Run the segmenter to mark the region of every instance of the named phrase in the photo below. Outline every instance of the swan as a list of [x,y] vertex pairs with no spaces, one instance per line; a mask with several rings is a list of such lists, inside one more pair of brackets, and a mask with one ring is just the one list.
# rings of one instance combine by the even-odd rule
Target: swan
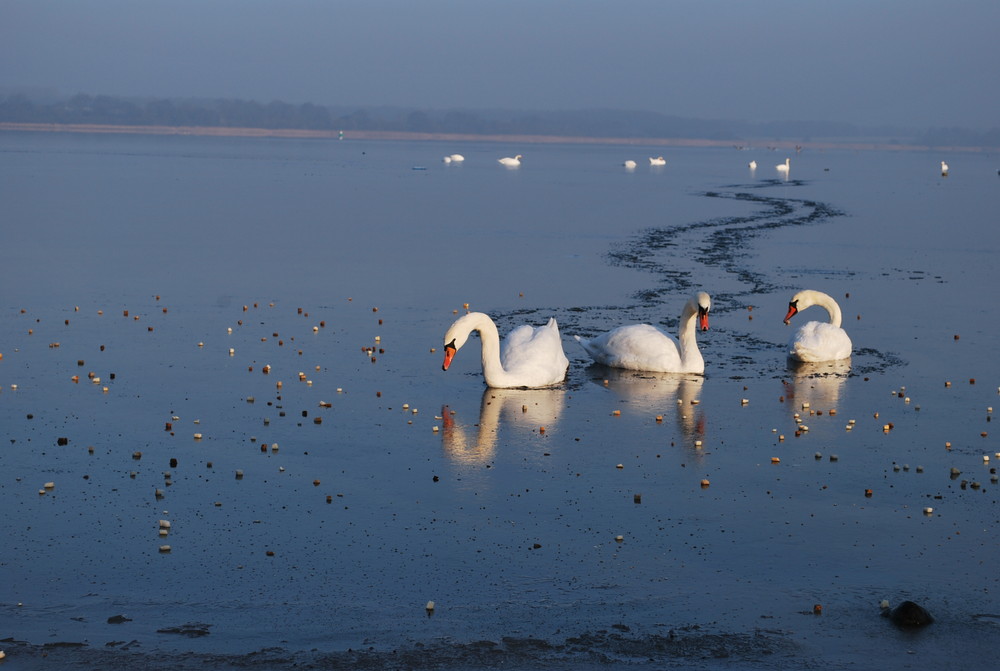
[[785,163],[776,165],[775,167],[779,172],[787,174],[790,170],[790,158],[786,158]]
[[450,155],[448,158],[453,162],[464,162],[465,158],[463,155],[457,153]]
[[947,176],[949,170],[949,166],[948,165],[945,161],[941,161],[941,170],[942,176]]
[[666,164],[666,162],[663,156],[660,156],[656,158],[650,157],[649,160],[651,166],[662,166]]
[[751,160],[748,165],[748,166],[751,171],[756,170],[757,166],[757,162],[755,160]]
[[807,322],[800,327],[789,341],[788,354],[794,360],[806,362],[832,361],[849,358],[852,351],[852,341],[841,326],[842,318],[840,307],[832,297],[822,292],[811,290],[804,290],[795,294],[789,303],[789,309],[784,321],[787,326],[791,318],[798,312],[815,305],[825,308],[829,314],[830,323],[813,321]]
[[519,154],[512,158],[510,157],[505,157],[498,160],[499,163],[505,166],[510,167],[516,167],[520,166],[521,162],[522,155]]
[[644,371],[672,373],[692,373],[703,374],[705,366],[696,342],[696,319],[702,332],[709,329],[710,296],[704,292],[697,292],[687,301],[681,314],[678,335],[679,346],[672,338],[650,324],[638,324],[619,327],[590,340],[574,336],[580,344],[596,362],[612,367]]
[[624,162],[623,165],[626,169],[627,170],[633,170],[635,169],[637,165],[635,161],[630,159]]
[[495,388],[539,388],[557,385],[565,379],[569,362],[564,352],[556,320],[552,317],[545,326],[537,327],[522,325],[512,331],[507,337],[501,355],[498,328],[489,316],[479,312],[472,312],[461,317],[450,326],[444,337],[444,347],[445,355],[442,369],[447,370],[457,352],[466,342],[472,331],[478,331],[482,342],[482,364],[486,385]]

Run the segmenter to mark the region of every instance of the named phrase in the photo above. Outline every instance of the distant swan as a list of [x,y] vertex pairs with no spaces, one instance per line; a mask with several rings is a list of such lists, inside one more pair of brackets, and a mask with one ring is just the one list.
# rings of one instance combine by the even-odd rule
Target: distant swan
[[651,166],[663,166],[667,163],[662,155],[656,158],[650,157],[649,160]]
[[510,157],[505,157],[497,160],[499,163],[507,167],[520,167],[522,155],[519,154],[512,158]]
[[623,165],[627,170],[633,170],[635,169],[637,165],[635,161],[630,159],[624,162]]
[[941,161],[941,172],[942,176],[947,176],[949,170],[949,166],[948,165],[945,161]]
[[752,171],[756,170],[757,166],[757,162],[755,160],[751,160],[748,165],[749,169]]
[[596,362],[612,367],[634,370],[670,373],[704,373],[704,361],[696,343],[696,320],[702,332],[709,329],[708,318],[712,302],[706,292],[697,292],[687,301],[681,314],[677,342],[658,329],[648,324],[638,324],[619,327],[590,340],[574,337]]
[[776,170],[782,173],[786,173],[787,174],[790,170],[790,158],[786,158],[785,163],[783,164],[779,164],[775,166]]
[[443,158],[443,162],[447,164],[454,162],[462,162],[466,159],[463,155],[459,154],[452,154]]
[[829,315],[829,323],[813,321],[803,324],[791,338],[788,345],[788,356],[797,361],[808,362],[834,361],[851,357],[852,343],[849,337],[841,326],[842,321],[841,310],[835,300],[827,294],[812,290],[802,290],[792,297],[784,323],[789,324],[790,319],[798,312],[815,305],[825,308]]
[[472,330],[479,331],[482,348],[482,364],[486,385],[495,388],[538,388],[556,385],[564,381],[570,361],[564,353],[556,319],[551,318],[545,326],[535,328],[529,325],[522,325],[512,331],[505,340],[502,354],[497,327],[490,317],[483,313],[473,312],[461,317],[453,323],[444,336],[444,347],[445,355],[442,369],[447,370],[457,352],[467,341]]

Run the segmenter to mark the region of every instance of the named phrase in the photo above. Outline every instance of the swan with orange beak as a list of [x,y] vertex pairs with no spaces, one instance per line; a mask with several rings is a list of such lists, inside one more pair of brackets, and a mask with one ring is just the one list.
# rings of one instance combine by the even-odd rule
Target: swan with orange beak
[[841,328],[842,314],[838,303],[830,295],[814,290],[804,290],[795,294],[791,299],[784,322],[787,326],[793,317],[799,312],[813,306],[823,307],[829,315],[829,322],[810,321],[802,325],[791,338],[788,345],[788,356],[794,360],[804,362],[814,362],[833,361],[850,358],[852,350],[852,343],[845,330]]

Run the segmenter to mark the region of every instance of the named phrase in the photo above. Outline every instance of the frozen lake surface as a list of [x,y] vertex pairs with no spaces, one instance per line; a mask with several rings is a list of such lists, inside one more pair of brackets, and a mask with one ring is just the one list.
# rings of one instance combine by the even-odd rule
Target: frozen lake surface
[[[6,668],[487,668],[993,668],[1000,625],[996,406],[1000,406],[1000,339],[993,304],[1000,239],[998,158],[984,154],[793,152],[787,180],[773,169],[787,154],[764,150],[672,149],[661,168],[647,165],[656,148],[93,136],[7,133],[0,135],[0,510],[0,643]],[[565,386],[545,390],[486,390],[475,337],[442,373],[442,335],[466,306],[494,317],[502,332],[557,317],[571,368]],[[631,373],[594,366],[573,339],[644,321],[675,333],[681,307],[698,288],[712,294],[711,330],[697,335],[707,368],[702,376]],[[836,297],[855,348],[849,363],[795,368],[785,359],[787,301],[805,287]],[[899,630],[878,615],[882,600],[920,602],[937,621],[918,631]],[[496,158],[523,153],[520,169],[504,169]],[[467,156],[462,165],[440,162],[455,151]],[[814,307],[792,322],[823,319]]]

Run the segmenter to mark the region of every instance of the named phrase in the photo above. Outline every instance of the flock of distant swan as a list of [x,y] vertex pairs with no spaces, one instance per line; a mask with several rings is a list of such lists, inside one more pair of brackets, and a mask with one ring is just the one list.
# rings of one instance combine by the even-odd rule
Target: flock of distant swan
[[[510,168],[515,168],[520,167],[523,156],[519,154],[513,157],[503,157],[498,159],[498,163],[503,166]],[[462,154],[453,154],[443,157],[444,164],[458,164],[464,162],[465,158]],[[656,157],[648,157],[650,167],[660,167],[666,165],[666,159],[661,155]],[[776,169],[779,173],[788,174],[790,169],[790,158],[786,158],[785,163],[776,165]],[[628,158],[622,165],[628,170],[633,170],[637,168],[637,161]],[[751,171],[757,170],[757,162],[753,160],[748,164]],[[943,174],[947,172],[947,166],[942,161],[942,166]]]
[[[480,312],[470,312],[457,319],[445,333],[443,370],[447,371],[457,353],[465,344],[473,331],[478,332],[481,340],[482,367],[486,385],[492,388],[543,388],[560,384],[565,380],[569,365],[556,320],[551,317],[545,326],[521,325],[510,332],[501,346],[498,328],[489,316]],[[575,336],[576,340],[595,362],[614,368],[651,372],[704,374],[705,364],[696,342],[697,330],[708,331],[711,300],[707,293],[699,290],[689,299],[682,310],[677,341],[650,324],[636,324],[621,326],[592,339]],[[830,317],[828,322],[811,321],[802,325],[789,340],[787,354],[790,359],[802,362],[838,361],[849,358],[852,352],[852,341],[841,326],[842,318],[840,307],[830,295],[814,290],[803,290],[792,296],[784,321],[786,325],[799,312],[813,306],[823,307]]]
[[[520,168],[523,156],[519,154],[513,157],[503,157],[498,159],[499,164],[508,168]],[[461,154],[446,155],[442,160],[446,164],[462,164],[466,158]],[[790,158],[786,158],[784,162],[776,165],[775,169],[778,173],[787,177],[790,173]],[[662,156],[648,157],[650,167],[666,166],[666,159]],[[637,169],[637,161],[628,158],[622,164],[625,169],[631,171]],[[945,161],[941,161],[941,175],[947,177],[949,170],[949,166]],[[758,168],[757,160],[751,160],[747,165],[752,173]],[[997,174],[1000,175],[1000,169]]]

